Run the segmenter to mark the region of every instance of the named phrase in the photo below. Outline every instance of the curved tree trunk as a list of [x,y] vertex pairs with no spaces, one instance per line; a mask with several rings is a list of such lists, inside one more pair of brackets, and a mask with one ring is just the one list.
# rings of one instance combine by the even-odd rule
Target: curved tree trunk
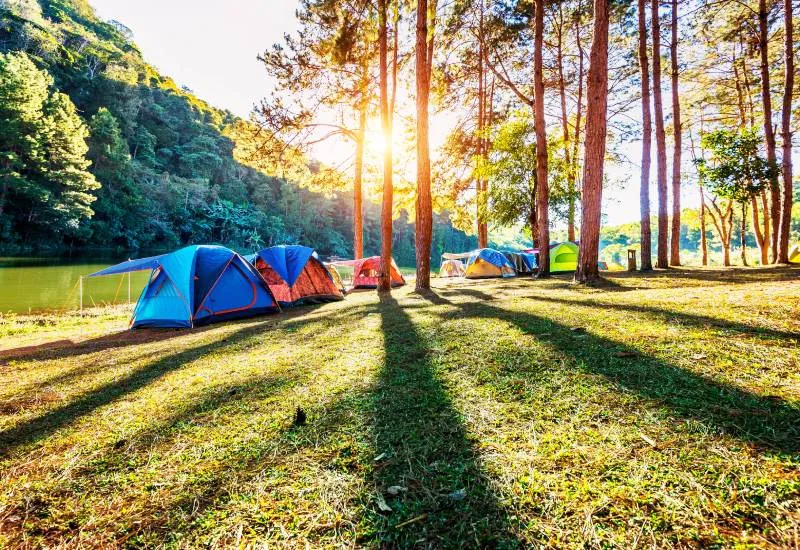
[[677,50],[678,44],[678,0],[672,0],[671,27],[671,69],[673,125],[674,142],[672,172],[672,213],[670,243],[670,264],[674,266],[681,266],[680,257],[681,206],[680,196],[681,192],[681,163],[682,129],[680,111]]
[[651,142],[652,126],[650,106],[650,95],[649,68],[647,52],[647,38],[645,0],[638,0],[638,36],[639,40],[638,53],[641,74],[642,112],[643,125],[642,136],[642,152],[640,190],[640,209],[641,215],[640,219],[641,241],[641,271],[647,271],[652,270],[652,249],[650,219],[650,201],[649,190],[651,155]]
[[792,158],[791,123],[792,97],[794,85],[793,19],[792,6],[792,0],[784,0],[784,39],[785,77],[782,111],[781,129],[782,133],[782,162],[783,200],[781,214],[780,227],[777,231],[778,235],[778,255],[777,259],[779,263],[788,263],[789,238],[791,227],[791,216],[793,195],[792,176]]
[[548,158],[544,112],[544,91],[543,66],[544,0],[536,0],[535,6],[534,23],[535,28],[534,51],[534,122],[536,139],[537,207],[538,229],[540,243],[539,252],[539,264],[538,277],[545,277],[549,276],[550,265],[549,260],[549,211]]
[[[776,166],[776,143],[772,121],[772,114],[768,50],[768,16],[766,0],[759,0],[759,10],[758,14],[759,24],[759,39],[761,82],[761,90],[763,109],[763,123],[767,160],[771,165]],[[778,178],[776,174],[770,181],[770,216],[773,229],[771,237],[771,261],[775,262],[777,258],[779,225],[780,221],[781,201]]]
[[387,0],[378,0],[379,22],[379,48],[380,112],[383,133],[385,137],[385,142],[383,164],[383,195],[381,217],[381,270],[378,287],[379,292],[391,292],[392,227],[393,205],[393,179],[391,127],[389,115],[387,55],[388,48],[387,27]]
[[651,0],[651,8],[653,51],[653,88],[657,160],[658,221],[657,264],[658,268],[668,268],[668,235],[669,227],[668,223],[666,147],[662,95],[661,74],[660,23],[658,0]]
[[432,231],[432,203],[430,185],[430,163],[428,119],[429,115],[430,70],[429,61],[432,54],[432,42],[428,43],[428,0],[417,0],[416,42],[416,60],[417,152],[416,234],[416,290],[426,290],[430,288],[430,262]]
[[591,48],[587,95],[588,99],[583,178],[583,193],[580,252],[577,270],[575,276],[576,282],[590,283],[599,279],[598,261],[603,176],[606,145],[608,82],[608,48],[609,14],[608,0],[594,0],[594,34]]

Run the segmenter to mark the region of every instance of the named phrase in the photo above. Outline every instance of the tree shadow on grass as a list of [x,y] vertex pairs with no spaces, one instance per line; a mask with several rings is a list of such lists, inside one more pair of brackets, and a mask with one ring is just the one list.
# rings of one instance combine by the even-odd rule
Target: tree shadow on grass
[[705,268],[689,269],[678,267],[672,267],[668,269],[658,269],[647,272],[631,272],[623,271],[603,272],[604,277],[614,280],[637,279],[660,279],[694,281],[705,283],[703,286],[718,284],[744,284],[789,281],[800,279],[800,268],[789,266],[772,266],[765,268],[748,268],[740,267],[718,268]]
[[505,310],[483,303],[470,302],[458,305],[461,310],[457,313],[448,312],[448,318],[459,317],[497,319],[510,323],[526,334],[536,335],[565,356],[571,358],[577,367],[585,372],[604,376],[625,390],[667,407],[677,418],[697,420],[706,425],[714,431],[723,433],[761,449],[794,455],[800,452],[800,408],[780,398],[766,397],[732,385],[719,382],[709,377],[683,369],[655,356],[639,354],[638,350],[616,341],[589,333],[575,333],[567,326],[548,318],[525,312]]
[[266,330],[273,323],[263,322],[255,325],[250,325],[231,334],[206,344],[168,355],[163,358],[132,371],[121,379],[111,381],[87,393],[68,403],[0,432],[0,457],[6,457],[19,447],[42,439],[60,429],[68,426],[99,408],[114,402],[150,384],[168,374],[224,346],[232,345],[252,337]]
[[571,307],[583,307],[595,309],[608,309],[642,314],[655,317],[664,322],[676,320],[681,323],[698,328],[714,327],[743,334],[756,335],[778,340],[787,341],[800,339],[800,332],[793,332],[746,324],[713,317],[655,307],[651,307],[590,299],[585,300],[581,299],[575,300],[543,296],[537,296],[535,300],[543,302],[561,304]]
[[[497,499],[488,476],[482,468],[476,447],[478,443],[470,438],[460,413],[453,404],[437,374],[423,336],[403,308],[389,295],[381,295],[381,327],[384,337],[385,357],[375,390],[373,427],[378,459],[373,476],[376,490],[385,496],[392,512],[384,516],[374,507],[365,519],[385,547],[408,547],[422,545],[437,547],[513,547],[519,544],[510,531],[509,518]],[[386,493],[391,485],[407,488],[394,497]]]

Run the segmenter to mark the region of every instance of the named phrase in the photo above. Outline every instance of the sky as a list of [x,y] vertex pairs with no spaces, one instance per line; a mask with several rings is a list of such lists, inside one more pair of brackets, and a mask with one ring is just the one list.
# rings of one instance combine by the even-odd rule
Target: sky
[[[247,119],[253,107],[270,94],[273,84],[256,56],[296,29],[295,12],[297,1],[290,0],[190,0],[89,0],[102,18],[118,20],[133,31],[135,40],[147,61],[181,85],[187,86],[199,97],[218,107],[227,109]],[[611,225],[639,220],[639,172],[640,142],[623,145],[623,152],[633,163],[606,166],[610,179],[619,182],[604,191],[604,222]],[[336,165],[344,150],[341,144],[320,150],[318,156],[321,161]],[[700,201],[695,190],[683,188],[683,206],[695,206]],[[433,132],[448,125],[431,123]],[[443,135],[431,137],[433,144],[442,141]],[[652,185],[651,197],[655,199],[655,187]],[[654,199],[650,210],[656,212]]]

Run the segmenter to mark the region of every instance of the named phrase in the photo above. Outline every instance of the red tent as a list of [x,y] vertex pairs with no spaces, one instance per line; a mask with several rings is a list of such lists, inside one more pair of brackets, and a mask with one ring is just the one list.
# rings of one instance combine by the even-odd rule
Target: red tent
[[[352,260],[335,262],[334,265],[341,266],[353,266],[353,276],[352,289],[362,289],[377,288],[381,265],[381,260],[379,256],[368,257],[357,260]],[[396,287],[403,286],[406,282],[392,258],[390,270],[391,286]]]

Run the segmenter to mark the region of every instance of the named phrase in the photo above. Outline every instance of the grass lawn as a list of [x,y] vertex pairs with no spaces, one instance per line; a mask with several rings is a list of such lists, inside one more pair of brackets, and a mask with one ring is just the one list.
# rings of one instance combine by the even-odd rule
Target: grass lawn
[[[642,277],[614,273],[602,289],[575,288],[567,280],[435,281],[435,292],[419,296],[406,287],[380,299],[375,292],[354,293],[343,302],[194,330],[119,332],[127,326],[126,309],[95,310],[84,316],[6,317],[0,325],[0,426],[0,546],[243,546],[259,540],[290,547],[377,547],[676,546],[741,545],[795,547],[800,543],[800,269],[734,270],[673,270]],[[306,426],[291,425],[298,405],[308,413]]]

